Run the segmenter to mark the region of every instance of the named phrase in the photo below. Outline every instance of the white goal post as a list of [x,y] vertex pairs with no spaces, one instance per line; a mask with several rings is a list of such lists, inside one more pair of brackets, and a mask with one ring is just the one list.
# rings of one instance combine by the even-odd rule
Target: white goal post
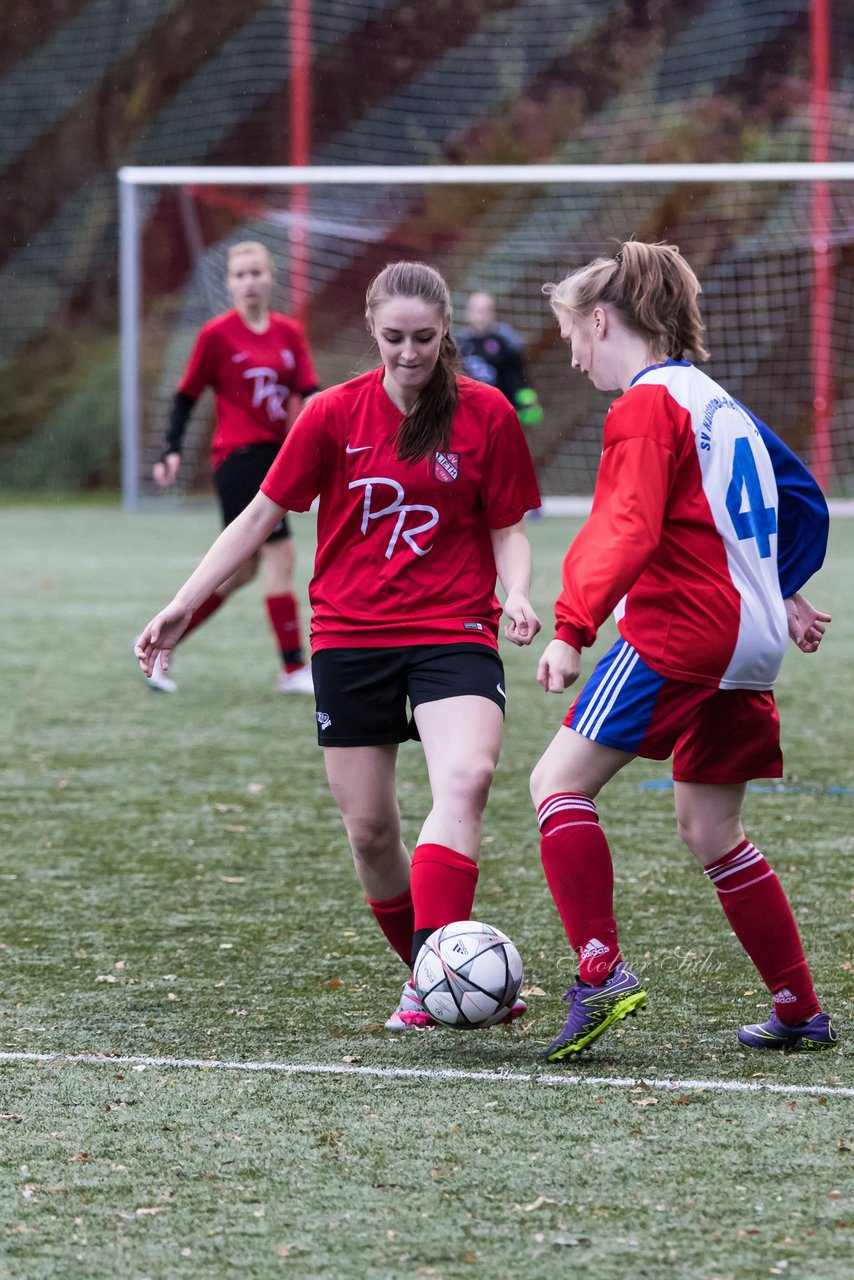
[[605,398],[573,381],[540,287],[625,238],[668,239],[678,244],[700,277],[712,356],[710,370],[810,462],[828,492],[854,493],[854,163],[618,165],[232,167],[125,167],[118,173],[120,214],[121,411],[122,494],[125,510],[138,508],[163,437],[169,401],[200,322],[228,305],[222,286],[226,246],[240,239],[261,239],[273,252],[282,288],[274,306],[305,318],[321,380],[326,385],[349,376],[368,357],[360,304],[370,276],[387,261],[405,257],[434,261],[450,283],[458,321],[467,292],[485,290],[495,295],[500,313],[525,339],[530,378],[544,407],[543,424],[529,436],[545,494],[584,494],[592,491]]

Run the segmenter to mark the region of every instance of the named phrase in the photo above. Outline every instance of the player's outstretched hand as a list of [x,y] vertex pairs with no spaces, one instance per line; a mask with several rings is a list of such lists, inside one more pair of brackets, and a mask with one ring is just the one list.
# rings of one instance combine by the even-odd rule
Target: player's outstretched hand
[[507,639],[517,646],[526,646],[530,644],[541,629],[541,624],[527,597],[518,592],[510,591],[505,602],[504,611],[512,620],[505,627],[504,633]]
[[581,666],[581,653],[563,640],[553,639],[547,647],[539,661],[537,672],[537,680],[546,692],[561,693],[578,679]]
[[812,653],[817,650],[825,633],[826,627],[832,620],[830,615],[820,612],[803,596],[798,592],[784,600],[786,610],[789,636],[803,653]]
[[164,673],[168,671],[171,653],[180,638],[184,633],[192,616],[191,610],[173,601],[146,626],[136,642],[134,652],[139,661],[140,667],[147,677],[151,675],[156,657],[160,654],[161,666]]

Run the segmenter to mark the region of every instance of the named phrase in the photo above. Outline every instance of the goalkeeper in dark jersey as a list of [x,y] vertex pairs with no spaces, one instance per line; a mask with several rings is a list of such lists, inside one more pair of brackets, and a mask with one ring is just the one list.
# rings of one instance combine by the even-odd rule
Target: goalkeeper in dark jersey
[[517,411],[520,420],[524,428],[537,426],[542,419],[542,410],[535,392],[530,385],[525,366],[523,342],[519,334],[508,325],[497,321],[494,298],[486,292],[475,292],[469,296],[465,311],[466,325],[455,336],[465,373],[471,377],[494,386],[503,393]]

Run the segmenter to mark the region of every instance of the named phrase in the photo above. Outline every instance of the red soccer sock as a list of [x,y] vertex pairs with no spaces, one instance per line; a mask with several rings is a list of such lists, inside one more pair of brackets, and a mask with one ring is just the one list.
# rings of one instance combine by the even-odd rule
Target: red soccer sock
[[413,964],[422,945],[432,931],[446,924],[470,918],[478,877],[478,866],[474,860],[445,846],[434,844],[424,843],[416,846],[413,855],[411,873],[411,889],[414,911]]
[[185,640],[189,634],[202,624],[224,604],[226,598],[214,592],[204,600],[193,613],[187,628],[180,639]]
[[373,913],[380,928],[394,951],[409,965],[412,951],[414,926],[414,916],[411,892],[409,888],[391,900],[375,901],[366,896],[366,900]]
[[265,603],[270,624],[278,644],[285,670],[290,673],[306,665],[303,652],[298,609],[296,597],[293,593],[265,596]]
[[607,839],[601,828],[595,803],[587,796],[577,793],[560,793],[549,797],[538,807],[538,822],[541,834],[541,854],[544,873],[571,946],[578,954],[580,980],[601,986],[621,959],[613,908],[613,866]]
[[796,1025],[807,1020],[820,1011],[796,923],[784,891],[776,875],[761,853],[746,838],[736,848],[705,868],[705,873],[714,885],[728,922],[774,998],[775,1013],[785,1024]]

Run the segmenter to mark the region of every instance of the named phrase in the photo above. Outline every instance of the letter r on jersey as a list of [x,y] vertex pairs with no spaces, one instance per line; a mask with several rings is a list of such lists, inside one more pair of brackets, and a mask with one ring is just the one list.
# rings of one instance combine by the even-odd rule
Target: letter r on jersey
[[[389,516],[397,516],[384,557],[390,559],[400,536],[417,556],[426,555],[432,547],[421,547],[415,541],[415,535],[431,530],[438,522],[438,511],[432,506],[404,503],[405,494],[402,486],[391,479],[376,476],[352,481],[348,486],[351,490],[363,485],[365,490],[362,513],[361,532],[366,535],[370,521]],[[394,499],[385,505],[374,508],[373,501],[376,486],[386,485],[394,491]],[[425,513],[430,517],[420,524],[408,529],[404,528],[408,514],[416,512]],[[377,495],[377,499],[380,503],[384,500]]]

